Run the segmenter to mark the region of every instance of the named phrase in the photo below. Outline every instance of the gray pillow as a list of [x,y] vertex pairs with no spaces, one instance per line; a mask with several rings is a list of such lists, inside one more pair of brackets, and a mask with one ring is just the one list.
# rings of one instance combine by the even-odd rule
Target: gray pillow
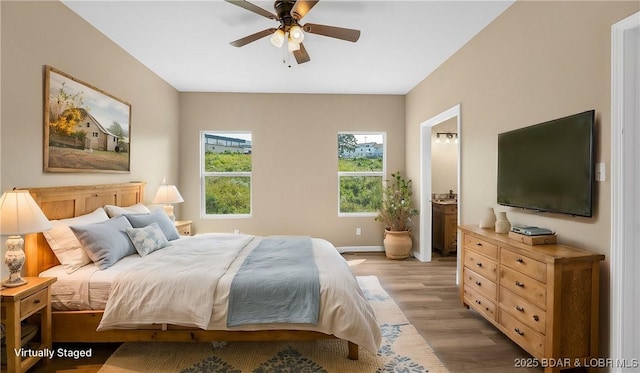
[[106,269],[110,267],[123,257],[137,253],[135,248],[126,232],[126,228],[131,228],[131,225],[125,217],[122,216],[102,222],[77,226],[69,226],[77,237],[91,259],[100,269]]
[[140,228],[145,227],[154,222],[158,223],[158,225],[167,239],[168,241],[178,239],[180,236],[174,223],[164,212],[165,211],[159,209],[150,213],[136,214],[124,214],[123,216],[127,218],[131,224],[133,228]]
[[142,228],[127,228],[126,231],[139,255],[143,257],[154,251],[161,249],[170,245],[166,238],[159,227],[157,222],[154,222],[147,226]]

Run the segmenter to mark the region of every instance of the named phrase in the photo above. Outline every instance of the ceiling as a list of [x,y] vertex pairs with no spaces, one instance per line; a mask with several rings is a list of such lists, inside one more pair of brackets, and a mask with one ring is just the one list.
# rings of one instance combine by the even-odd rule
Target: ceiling
[[[356,1],[322,0],[301,20],[301,24],[316,23],[362,30],[360,40],[355,43],[307,33],[304,43],[312,61],[299,65],[291,55],[273,46],[266,37],[240,48],[232,47],[229,42],[268,28],[277,27],[278,23],[221,0],[177,1],[121,1],[63,0],[64,4],[179,91],[192,92],[342,93],[347,94],[406,94],[509,6],[514,1],[396,1],[362,0]],[[273,1],[250,1],[273,13]]]

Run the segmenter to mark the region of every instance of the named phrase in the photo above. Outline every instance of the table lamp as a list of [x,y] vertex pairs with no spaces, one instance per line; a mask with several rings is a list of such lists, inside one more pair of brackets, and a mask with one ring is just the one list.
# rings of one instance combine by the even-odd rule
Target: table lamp
[[175,217],[172,204],[175,203],[180,203],[185,202],[177,189],[175,185],[165,185],[160,186],[152,202],[152,203],[157,204],[164,204],[163,209],[172,221],[175,221]]
[[5,264],[9,267],[10,275],[8,279],[2,282],[2,285],[6,287],[15,287],[23,285],[28,282],[21,277],[21,270],[25,260],[25,254],[23,250],[24,240],[21,235],[49,230],[52,225],[31,196],[27,190],[16,190],[14,189],[3,194],[0,198],[0,234],[9,236],[6,242],[7,249],[4,260]]

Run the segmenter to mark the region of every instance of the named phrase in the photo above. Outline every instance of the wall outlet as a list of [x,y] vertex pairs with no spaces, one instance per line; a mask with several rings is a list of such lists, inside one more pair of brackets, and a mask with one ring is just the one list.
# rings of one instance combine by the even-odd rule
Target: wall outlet
[[237,229],[235,229],[234,232],[234,234],[238,234],[241,232]]
[[361,228],[359,227],[357,228],[356,229],[356,235],[359,236],[361,235]]

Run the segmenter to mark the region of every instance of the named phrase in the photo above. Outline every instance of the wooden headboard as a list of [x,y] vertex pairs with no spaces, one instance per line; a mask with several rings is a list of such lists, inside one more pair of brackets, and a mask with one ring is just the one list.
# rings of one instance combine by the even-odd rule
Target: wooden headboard
[[[133,182],[129,183],[52,187],[30,188],[19,188],[28,190],[49,220],[55,220],[75,217],[92,212],[97,208],[107,205],[128,206],[144,201],[144,190],[146,183],[142,182]],[[26,276],[37,276],[43,271],[59,264],[58,261],[42,233],[26,235],[24,248],[26,256],[24,271]]]

